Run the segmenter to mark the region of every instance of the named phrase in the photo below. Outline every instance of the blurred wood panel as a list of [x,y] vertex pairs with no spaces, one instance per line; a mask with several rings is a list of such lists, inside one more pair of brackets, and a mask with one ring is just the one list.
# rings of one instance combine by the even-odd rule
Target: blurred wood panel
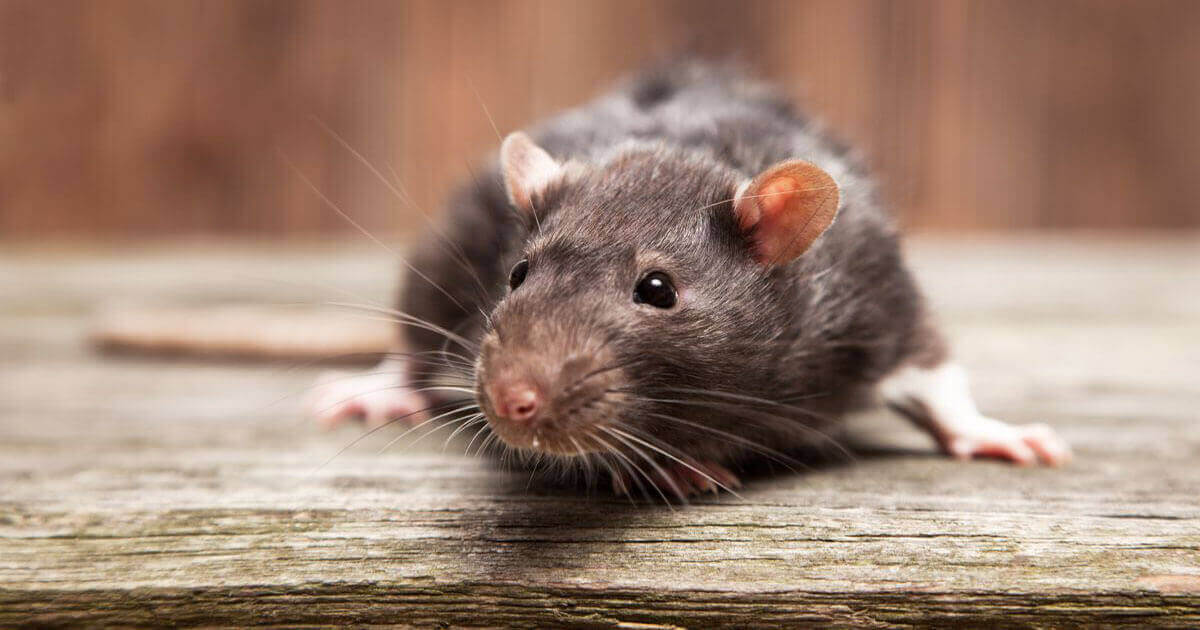
[[[1200,157],[1200,3],[1166,0],[876,2],[872,1],[639,2],[632,0],[457,2],[107,1],[95,2],[0,0],[0,237],[220,234],[305,235],[352,229],[313,191],[314,187],[372,231],[404,231],[420,225],[419,212],[436,212],[449,187],[469,174],[503,134],[589,97],[631,70],[684,51],[739,59],[806,104],[855,145],[880,174],[884,192],[910,227],[955,229],[1021,229],[1051,227],[1167,228],[1200,226],[1200,180],[1193,176]],[[334,131],[374,166],[365,166],[322,126]],[[398,200],[387,185],[402,187],[415,203]]]

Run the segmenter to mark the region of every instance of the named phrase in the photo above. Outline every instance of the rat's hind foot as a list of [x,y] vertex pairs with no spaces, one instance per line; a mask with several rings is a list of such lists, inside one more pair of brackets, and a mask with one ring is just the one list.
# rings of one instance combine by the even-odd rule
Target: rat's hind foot
[[425,409],[428,404],[424,397],[405,385],[408,377],[403,363],[392,359],[386,359],[374,368],[362,373],[340,372],[327,372],[318,379],[308,400],[309,411],[323,428],[332,429],[348,421],[363,420],[369,428],[379,427],[393,420],[399,420],[408,424],[417,424],[425,419]]
[[957,365],[947,364],[931,369],[906,367],[880,383],[880,392],[888,404],[908,417],[931,434],[946,453],[961,459],[977,457],[996,457],[1027,466],[1040,462],[1055,466],[1064,464],[1071,459],[1070,447],[1046,424],[1013,425],[981,415],[970,396],[964,371]]
[[1014,425],[982,416],[978,416],[959,423],[950,428],[944,427],[945,434],[935,434],[944,452],[960,459],[969,459],[975,457],[992,457],[1008,460],[1021,465],[1032,465],[1040,461],[1056,467],[1070,460],[1070,448],[1047,424]]
[[[686,465],[676,462],[662,465],[662,471],[654,471],[648,480],[641,480],[643,485],[649,483],[665,496],[685,500],[689,497],[708,492],[716,494],[722,489],[732,492],[741,487],[741,481],[736,475],[721,465],[711,462],[699,462],[693,461]],[[613,490],[617,495],[628,496],[632,490],[638,488],[638,483],[629,479],[627,474],[613,477]]]

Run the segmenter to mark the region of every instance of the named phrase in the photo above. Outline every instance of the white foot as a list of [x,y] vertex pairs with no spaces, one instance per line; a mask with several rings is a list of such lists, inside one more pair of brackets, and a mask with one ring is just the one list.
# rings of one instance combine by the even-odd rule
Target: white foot
[[884,380],[880,385],[880,393],[889,404],[911,418],[935,438],[944,452],[958,458],[993,457],[1008,460],[1021,465],[1031,465],[1040,462],[1054,466],[1065,464],[1071,457],[1070,447],[1046,424],[1013,425],[984,416],[979,412],[970,396],[965,373],[958,365],[946,364],[932,369],[906,367]]
[[407,375],[404,362],[393,359],[386,359],[377,366],[365,372],[326,372],[319,377],[308,400],[309,411],[323,428],[332,429],[350,420],[363,420],[369,428],[375,428],[394,420],[414,424],[424,421],[426,415],[424,411],[428,404],[424,396],[407,386]]
[[1012,425],[980,415],[953,433],[938,439],[944,451],[958,459],[970,459],[974,457],[991,457],[1005,459],[1021,465],[1031,465],[1040,461],[1049,465],[1056,466],[1064,464],[1070,460],[1071,453],[1069,447],[1047,424]]

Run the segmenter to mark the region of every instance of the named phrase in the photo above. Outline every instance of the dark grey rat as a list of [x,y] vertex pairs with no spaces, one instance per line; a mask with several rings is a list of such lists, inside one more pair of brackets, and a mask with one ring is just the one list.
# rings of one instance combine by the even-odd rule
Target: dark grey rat
[[431,235],[412,259],[400,302],[399,350],[380,367],[359,377],[326,380],[315,403],[325,424],[363,415],[374,425],[398,418],[445,416],[486,426],[510,450],[611,472],[616,487],[628,490],[630,481],[678,496],[739,484],[734,469],[754,459],[783,459],[796,448],[833,445],[844,414],[880,400],[914,420],[955,457],[993,456],[1024,464],[1065,462],[1070,450],[1046,425],[1013,426],[981,415],[969,395],[963,370],[952,363],[902,257],[896,228],[879,204],[867,175],[812,122],[765,86],[722,69],[686,63],[645,74],[592,103],[505,138],[494,166],[453,197],[444,229]]

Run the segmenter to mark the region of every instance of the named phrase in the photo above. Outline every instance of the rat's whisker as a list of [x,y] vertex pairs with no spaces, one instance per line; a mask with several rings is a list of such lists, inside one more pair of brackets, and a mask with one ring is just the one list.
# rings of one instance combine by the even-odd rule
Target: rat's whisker
[[[674,478],[670,475],[656,462],[643,451],[625,439],[622,434],[612,427],[599,426],[598,428],[613,437],[647,462],[656,473],[661,481],[669,485],[671,490],[677,498],[685,502],[687,501],[686,495],[678,486]],[[647,475],[643,472],[651,486],[655,488],[666,503],[671,506],[671,502],[665,495],[654,478]]]
[[[348,373],[340,376],[324,379],[297,390],[293,390],[266,404],[259,411],[269,408],[289,399],[301,396],[311,396],[316,391],[325,386],[350,380],[354,380],[365,375],[386,375],[391,372],[372,372],[370,373]],[[394,388],[399,389],[406,389],[414,385],[455,385],[450,379],[439,373],[434,377],[429,378],[397,380],[396,384],[374,391],[383,391]],[[316,413],[324,413],[356,398],[359,394],[371,392],[357,392],[357,393],[321,409],[312,411]],[[460,385],[466,386],[471,384],[467,379],[471,378],[467,375]],[[394,372],[397,376],[401,376],[409,372]]]
[[452,402],[450,403],[441,403],[433,405],[399,416],[368,430],[341,448],[310,473],[309,478],[318,473],[336,458],[352,447],[368,437],[385,428],[408,417],[457,403]]
[[726,439],[745,447],[774,460],[783,465],[793,472],[797,472],[788,462],[807,470],[812,468],[798,460],[779,451],[746,438],[718,429],[677,417],[653,412],[643,412],[649,415],[664,420],[677,423],[682,425],[704,431]]
[[[380,316],[356,313],[347,314],[347,316],[362,320],[371,321],[379,321],[402,326],[409,326],[431,331],[441,335],[449,341],[454,341],[469,349],[474,349],[458,339],[449,337],[448,334],[454,334],[432,328],[416,320],[412,320],[401,318],[394,316]],[[366,306],[360,305],[349,305],[327,302],[326,304],[366,310],[373,310]],[[445,345],[441,350],[445,350]]]
[[465,422],[461,423],[445,440],[441,451],[444,453],[455,436],[464,430],[481,423],[486,423],[486,417],[481,413],[477,413],[468,417]]
[[[793,417],[760,409],[749,408],[737,402],[705,400],[685,400],[661,398],[643,398],[644,401],[706,408],[735,414],[744,419],[751,420],[757,419],[746,417],[751,414],[764,423],[764,427],[774,430],[785,429],[798,432],[804,436],[815,439],[820,443],[826,443],[832,446],[850,461],[857,460],[856,456],[835,437]],[[828,418],[802,409],[781,405],[790,410],[831,422]],[[782,424],[778,423],[779,420],[786,421]]]
[[436,357],[445,355],[449,358],[462,359],[454,361],[454,365],[474,368],[474,361],[460,354],[452,352],[448,353],[440,350],[432,350],[416,352],[409,352],[390,350],[385,352],[363,351],[327,354],[307,360],[291,362],[285,367],[278,367],[279,373],[287,374],[321,364],[338,363],[343,363],[356,359],[368,360],[381,358],[415,358]]
[[837,419],[808,409],[786,404],[777,401],[746,394],[729,392],[712,389],[678,388],[672,387],[659,387],[659,391],[674,393],[700,395],[707,395],[730,400],[746,402],[792,411],[810,417],[832,423]]
[[[486,421],[486,417],[479,429],[475,432],[465,448],[464,452],[467,456],[471,456],[471,448],[480,435],[489,431],[490,426]],[[475,456],[479,456],[479,452],[476,452]]]
[[472,405],[466,405],[429,418],[411,427],[385,444],[377,453],[382,454],[393,445],[414,431],[426,426],[444,417],[470,409]]
[[630,440],[632,440],[674,461],[707,479],[720,488],[739,498],[743,498],[737,492],[717,480],[707,473],[701,470],[695,466],[670,453],[666,449],[649,442],[641,439],[628,432],[616,428],[610,427],[610,431],[616,435],[621,435]]
[[[430,435],[443,428],[452,426],[466,421],[469,415],[447,420],[439,423],[403,447],[405,451],[410,450],[417,444]],[[465,412],[478,411],[474,404],[472,404],[431,419],[431,421],[439,419],[452,414]],[[379,452],[381,454],[405,436],[401,435],[394,439]]]
[[384,355],[406,358],[422,358],[429,357],[440,358],[444,364],[452,364],[464,367],[469,368],[473,371],[475,364],[474,358],[458,353],[445,350],[426,350],[428,351],[414,352],[390,351]]
[[[598,440],[594,433],[589,432],[587,437],[597,443],[602,450],[596,454],[595,460],[608,474],[612,484],[612,488],[615,494],[624,496],[633,505],[633,498],[628,491],[628,487],[624,482],[621,471],[618,470],[608,456],[613,447]],[[621,487],[620,491],[617,487],[618,483]]]
[[297,166],[281,153],[282,158],[293,173],[298,177],[329,207],[353,227],[397,259],[414,274],[442,293],[449,300],[465,312],[468,310],[444,288],[410,263],[395,250],[385,244],[341,209],[338,204],[325,195]]
[[476,272],[465,259],[465,254],[458,245],[443,234],[435,223],[424,210],[418,206],[404,188],[401,179],[392,169],[392,173],[395,180],[395,184],[388,180],[370,160],[357,150],[337,132],[317,116],[314,115],[310,118],[373,174],[395,197],[403,202],[420,215],[434,235],[456,256],[454,260],[465,270],[473,276],[484,297],[488,293]]
[[584,471],[585,482],[585,486],[590,488],[593,484],[593,463],[589,453],[584,450],[580,442],[572,435],[567,435],[568,439],[575,449],[578,461],[582,462],[582,466]]
[[507,466],[511,466],[511,459],[515,452],[510,448],[503,441],[497,433],[491,432],[486,436],[484,441],[481,445],[482,450],[490,452],[494,450],[499,450],[501,454],[501,464]]
[[573,392],[576,388],[584,384],[588,379],[593,378],[602,374],[627,367],[641,361],[641,357],[595,369],[583,375],[570,384],[563,388],[564,396],[568,395]]
[[[609,453],[617,458],[613,463],[622,464],[627,470],[629,479],[635,483],[647,501],[652,501],[642,481],[643,478],[650,486],[656,490],[665,503],[671,504],[669,499],[644,471],[618,449],[593,433],[592,438],[607,449]],[[605,427],[596,427],[602,431]]]
[[[395,389],[403,389],[412,393],[419,393],[431,391],[452,391],[472,393],[473,395],[473,390],[459,387],[447,386],[429,386],[410,389],[399,383],[393,386],[382,387],[358,392],[320,409],[314,410],[317,415],[321,415],[331,410],[347,403],[363,395],[367,395]],[[455,402],[463,402],[459,400]]]
[[[830,186],[820,186],[801,189],[789,189],[776,192],[747,195],[742,195],[741,198],[746,199],[770,197],[784,195],[792,195],[798,192],[812,192],[824,190],[838,190],[835,184]],[[696,208],[693,212],[699,212],[711,208],[736,201],[736,197],[731,198],[727,198]]]
[[[374,369],[358,372],[349,372],[320,380],[314,384],[309,386],[308,389],[327,384],[369,376],[393,375],[399,377],[410,375],[414,375],[421,378],[413,378],[397,379],[396,386],[401,387],[408,385],[416,384],[421,381],[428,383],[438,382],[466,387],[473,385],[473,375],[468,373],[460,373],[442,370],[414,370],[407,368],[381,370]],[[461,382],[447,383],[448,380],[461,379]]]
[[[324,386],[368,376],[395,374],[398,378],[413,373],[406,370],[389,371],[350,372],[334,377],[328,377],[298,389],[293,389],[255,409],[255,413],[263,411],[290,399],[302,396],[310,396]],[[399,388],[415,385],[437,384],[471,386],[474,378],[472,374],[439,373],[431,373],[431,378],[397,380],[395,387]],[[327,411],[347,401],[343,400],[324,409],[315,411]],[[423,376],[425,372],[414,372]]]
[[396,309],[387,308],[375,306],[341,302],[327,302],[328,305],[367,311],[401,318],[400,323],[410,323],[424,329],[440,334],[449,339],[453,339],[469,351],[475,352],[479,349],[476,344],[434,323]]
[[525,490],[528,491],[532,484],[544,459],[544,453],[540,452],[535,452],[532,456],[533,460],[531,466],[528,462],[528,456],[523,454],[523,458],[529,471],[525,486]]

